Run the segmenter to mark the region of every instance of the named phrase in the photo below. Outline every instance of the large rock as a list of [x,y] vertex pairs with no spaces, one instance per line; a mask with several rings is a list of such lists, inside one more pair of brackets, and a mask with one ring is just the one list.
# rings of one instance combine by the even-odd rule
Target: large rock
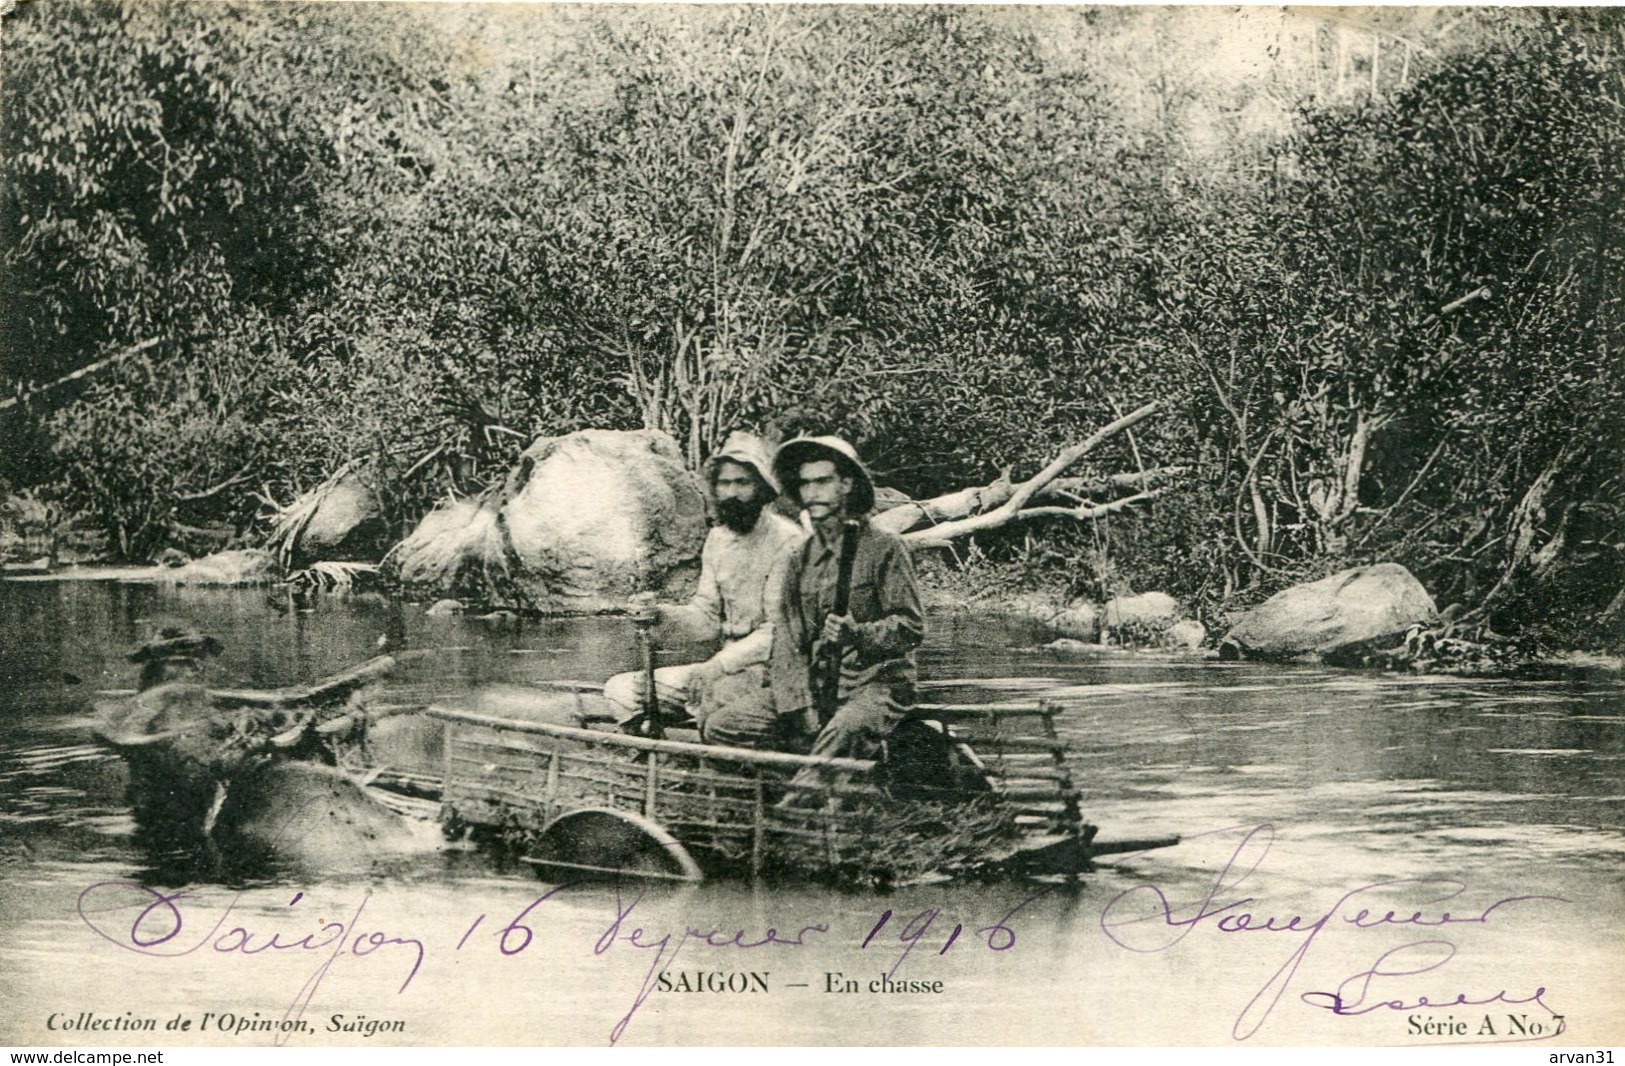
[[1393,643],[1415,624],[1430,624],[1438,618],[1434,600],[1408,570],[1398,564],[1383,563],[1341,571],[1318,581],[1286,589],[1245,614],[1220,643],[1221,657],[1275,660],[1306,658],[1334,661],[1354,655],[1363,647]]
[[685,468],[675,442],[662,432],[589,430],[536,441],[524,454],[509,484],[513,487],[500,513],[508,544],[518,566],[517,580],[535,605],[548,609],[587,611],[621,606],[635,592],[677,595],[693,580],[707,529],[704,501],[697,478]]
[[296,501],[291,510],[310,509],[310,513],[293,537],[291,556],[294,568],[307,567],[317,561],[357,561],[376,562],[381,556],[386,527],[381,505],[376,494],[363,478],[352,472],[327,483]]
[[1094,642],[1098,639],[1100,628],[1100,612],[1092,603],[1078,602],[1067,606],[1053,613],[1041,616],[1048,627],[1065,639]]
[[1102,624],[1110,630],[1123,631],[1123,636],[1149,639],[1158,636],[1181,618],[1179,603],[1171,595],[1161,592],[1147,593],[1113,597],[1102,607]]
[[[1067,602],[1053,592],[1003,591],[994,598],[973,605],[970,610],[1018,617],[1035,621],[1059,637],[1075,641],[1095,642],[1099,634],[1100,612],[1095,604],[1082,600]],[[942,597],[930,605],[961,609],[966,605],[956,597]]]
[[188,562],[181,566],[159,570],[158,578],[166,583],[220,586],[233,586],[267,584],[280,577],[275,557],[270,553],[256,548],[221,552]]
[[649,590],[666,598],[682,598],[691,590],[707,528],[704,501],[697,478],[684,468],[675,442],[662,432],[589,430],[554,438],[539,438],[522,456],[501,488],[479,499],[462,500],[431,512],[390,554],[387,564],[403,583],[444,596],[453,594],[470,603],[523,606],[551,613],[582,613],[623,607],[631,595]]
[[1173,650],[1186,651],[1195,651],[1201,647],[1207,636],[1206,627],[1199,621],[1192,619],[1182,619],[1169,626],[1160,637],[1162,646]]

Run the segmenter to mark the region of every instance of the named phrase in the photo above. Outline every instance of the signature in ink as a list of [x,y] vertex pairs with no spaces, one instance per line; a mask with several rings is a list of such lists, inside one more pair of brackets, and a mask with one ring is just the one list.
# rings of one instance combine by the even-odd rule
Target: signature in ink
[[[1512,904],[1537,901],[1571,902],[1558,896],[1524,895],[1499,898],[1480,910],[1458,913],[1434,909],[1464,894],[1468,884],[1452,878],[1398,878],[1369,883],[1347,890],[1332,906],[1317,916],[1260,914],[1255,897],[1239,894],[1242,885],[1257,872],[1276,838],[1272,823],[1233,827],[1246,830],[1229,859],[1190,914],[1180,914],[1159,887],[1151,884],[1138,884],[1114,896],[1101,912],[1100,929],[1115,945],[1140,954],[1167,951],[1205,923],[1222,934],[1289,933],[1290,954],[1237,1015],[1231,1034],[1238,1041],[1252,1037],[1269,1017],[1319,936],[1334,923],[1359,930],[1387,927],[1437,928],[1488,924],[1497,911]],[[1348,988],[1362,979],[1412,975],[1386,971],[1381,960],[1368,971],[1348,979],[1337,993],[1310,993],[1329,998],[1309,1000],[1316,1007],[1348,1006],[1361,1000],[1366,984],[1357,992]],[[1353,910],[1363,896],[1380,891],[1401,893],[1410,900],[1403,908],[1376,913],[1369,905]],[[1500,998],[1503,1003],[1541,1002],[1545,987],[1526,999]],[[1445,941],[1422,941],[1405,947],[1417,948],[1424,944],[1454,946]],[[1415,973],[1431,972],[1448,958]],[[1333,1013],[1359,1013],[1344,1008]],[[1343,995],[1349,989],[1353,1002]]]
[[[242,893],[233,895],[211,924],[206,917],[196,920],[201,895],[184,889],[168,891],[129,881],[104,881],[89,886],[78,895],[76,909],[80,919],[97,935],[123,949],[149,957],[178,958],[201,952],[242,957],[288,957],[289,953],[309,953],[321,959],[299,989],[283,1017],[284,1022],[298,1021],[305,1013],[325,977],[340,957],[364,958],[385,949],[400,948],[409,965],[397,993],[406,991],[424,961],[425,947],[418,938],[392,935],[380,930],[361,932],[361,919],[371,894],[364,895],[347,921],[324,921],[317,930],[297,935],[253,930],[242,920],[228,926]],[[296,892],[287,906],[292,909],[301,902],[304,892]],[[286,1041],[290,1029],[282,1029],[276,1039],[279,1044]]]
[[[76,905],[79,918],[92,932],[123,950],[154,958],[197,958],[215,955],[245,959],[307,957],[316,961],[282,1017],[283,1023],[298,1023],[309,1010],[325,978],[341,958],[366,958],[377,953],[397,960],[404,971],[396,995],[406,992],[426,962],[427,946],[419,937],[366,928],[363,920],[371,895],[364,895],[347,919],[273,927],[276,916],[256,923],[242,915],[242,891],[212,899],[200,890],[155,888],[135,881],[111,880],[90,885],[79,894]],[[683,953],[694,946],[731,951],[801,948],[831,934],[830,921],[809,921],[792,930],[769,927],[758,933],[730,925],[687,924],[665,930],[641,919],[642,893],[628,897],[616,886],[610,918],[590,947],[593,957],[603,957],[616,950],[642,952],[649,962],[631,1003],[610,1032],[610,1044],[618,1042],[637,1013]],[[1016,904],[991,924],[974,927],[948,918],[941,907],[926,907],[907,919],[887,908],[856,943],[859,950],[889,957],[886,977],[893,978],[917,950],[942,957],[958,946],[981,942],[988,951],[1007,952],[1017,946],[1016,916],[1055,889],[1046,887]],[[485,926],[488,915],[481,912],[467,927],[453,950],[462,951],[484,925],[502,957],[515,957],[529,951],[549,923],[542,906],[581,882],[570,882],[548,888],[501,926]],[[300,1026],[285,1024],[277,1029],[276,1043],[283,1044]],[[300,890],[287,902],[289,916],[305,897]]]
[[1457,993],[1454,998],[1434,1000],[1420,995],[1411,1003],[1402,998],[1366,1000],[1372,993],[1372,985],[1381,978],[1412,977],[1440,969],[1456,955],[1456,947],[1446,940],[1426,940],[1403,945],[1386,951],[1368,968],[1342,981],[1334,992],[1311,991],[1301,994],[1300,999],[1307,1004],[1344,1016],[1360,1016],[1380,1010],[1411,1011],[1423,1008],[1445,1008],[1457,1006],[1476,1006],[1500,1003],[1511,1005],[1537,1004],[1554,1018],[1561,1018],[1541,998],[1548,992],[1544,986],[1536,988],[1531,995],[1521,998],[1512,997],[1503,989],[1485,998],[1471,998],[1465,993]]

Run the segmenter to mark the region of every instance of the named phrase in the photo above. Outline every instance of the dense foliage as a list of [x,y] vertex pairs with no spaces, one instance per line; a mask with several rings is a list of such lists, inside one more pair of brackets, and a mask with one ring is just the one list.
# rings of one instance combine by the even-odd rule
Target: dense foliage
[[973,554],[1018,560],[1085,590],[1167,587],[1212,616],[1291,581],[1371,558],[1406,562],[1436,594],[1504,626],[1556,626],[1564,640],[1618,642],[1625,611],[1621,326],[1621,19],[1610,10],[1386,11],[1359,33],[1309,12],[1280,14],[1267,77],[1223,76],[1209,32],[1233,14],[1124,9],[415,7],[30,0],[4,21],[1,356],[13,401],[0,411],[0,486],[51,501],[134,559],[220,526],[253,538],[257,516],[353,462],[404,528],[438,498],[479,492],[536,436],[589,426],[662,427],[697,461],[732,426],[841,429],[892,485],[919,496],[1035,469],[1059,448],[1150,398],[1166,411],[1098,456],[1099,471],[1186,468],[1151,520],[1129,514],[1083,528],[1058,520],[983,538]]
[[1438,597],[1484,611],[1510,608],[1523,621],[1566,614],[1618,623],[1625,577],[1621,562],[1622,329],[1625,181],[1618,164],[1622,132],[1620,67],[1608,41],[1567,22],[1549,22],[1495,35],[1491,46],[1426,74],[1388,98],[1306,115],[1295,133],[1271,150],[1271,173],[1244,214],[1215,205],[1174,273],[1198,282],[1166,319],[1186,349],[1191,418],[1204,445],[1217,448],[1222,472],[1201,482],[1220,493],[1206,512],[1209,538],[1229,548],[1226,591],[1307,565],[1320,568],[1383,555],[1410,565]]

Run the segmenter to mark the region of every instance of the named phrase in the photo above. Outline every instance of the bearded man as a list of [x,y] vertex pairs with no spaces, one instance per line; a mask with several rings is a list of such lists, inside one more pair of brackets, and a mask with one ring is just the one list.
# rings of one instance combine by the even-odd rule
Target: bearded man
[[[779,492],[766,445],[754,435],[735,431],[705,465],[706,487],[716,522],[703,545],[698,589],[687,605],[650,605],[660,626],[677,626],[699,639],[722,641],[719,650],[703,662],[662,667],[655,671],[655,693],[661,713],[670,722],[692,717],[708,742],[735,743],[749,738],[708,732],[706,723],[720,711],[738,703],[766,706],[766,665],[772,645],[772,619],[789,554],[805,535],[796,524],[769,507]],[[603,694],[629,718],[645,710],[645,679],[640,671],[610,677]]]

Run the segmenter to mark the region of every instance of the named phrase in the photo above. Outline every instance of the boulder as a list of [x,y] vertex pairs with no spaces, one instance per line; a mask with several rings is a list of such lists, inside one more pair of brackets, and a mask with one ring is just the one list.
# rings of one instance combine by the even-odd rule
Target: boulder
[[670,599],[681,595],[693,581],[707,530],[704,499],[697,478],[685,468],[675,442],[663,432],[587,430],[560,437],[538,439],[523,455],[509,482],[509,492],[499,514],[517,567],[517,581],[532,604],[546,610],[589,611],[621,607],[632,594],[651,591]]
[[435,617],[460,614],[466,610],[466,605],[457,599],[441,598],[425,610],[426,615]]
[[698,572],[699,554],[708,528],[699,480],[684,467],[676,443],[663,432],[587,430],[560,437],[539,438],[524,454],[498,490],[434,510],[390,554],[387,564],[405,585],[487,606],[524,607],[550,613],[582,613],[621,608],[637,592],[653,592],[666,599],[685,599]]
[[[1082,600],[1069,602],[1055,592],[1005,591],[971,608],[1035,621],[1058,636],[1074,640],[1091,642],[1097,639],[1099,628],[1099,608],[1091,602]],[[932,605],[959,608],[965,606],[960,598],[944,598]],[[927,590],[933,586],[928,581]]]
[[1141,594],[1114,597],[1106,602],[1102,609],[1102,624],[1113,631],[1126,630],[1131,634],[1147,637],[1159,635],[1180,619],[1181,613],[1178,603],[1172,596],[1161,592],[1149,592]]
[[277,579],[279,575],[275,557],[270,553],[256,548],[219,552],[181,565],[159,571],[159,579],[168,583],[196,585],[233,586],[267,584]]
[[1098,640],[1100,625],[1100,612],[1092,603],[1081,602],[1069,605],[1043,619],[1046,626],[1066,639],[1091,642]]
[[1065,648],[1083,642],[1098,646],[1104,634],[1116,644],[1192,649],[1200,646],[1207,634],[1201,623],[1184,617],[1176,600],[1164,592],[1115,597],[1102,606],[1086,601],[1062,602],[1050,595],[1019,593],[1000,603],[1000,610],[1035,620],[1062,639],[1047,647]]
[[[385,564],[406,585],[438,593],[455,593],[475,599],[506,598],[514,580],[500,512],[500,498],[458,500],[428,513],[408,536],[390,552]],[[438,615],[464,610],[466,604],[456,599],[440,599],[427,613]]]
[[292,505],[290,512],[306,516],[292,536],[290,557],[293,568],[303,568],[320,561],[356,561],[377,562],[387,530],[381,504],[372,488],[357,474],[350,471],[308,493]]
[[186,553],[174,547],[170,546],[165,548],[154,560],[155,565],[168,568],[174,568],[186,565],[191,559]]
[[1162,646],[1175,650],[1193,651],[1199,649],[1205,640],[1207,633],[1206,627],[1199,621],[1192,619],[1180,619],[1162,633]]
[[1320,580],[1286,589],[1245,614],[1221,641],[1220,658],[1280,660],[1306,658],[1330,661],[1353,655],[1366,646],[1393,644],[1415,624],[1431,624],[1439,616],[1433,599],[1409,571],[1398,564],[1382,563],[1343,571]]

